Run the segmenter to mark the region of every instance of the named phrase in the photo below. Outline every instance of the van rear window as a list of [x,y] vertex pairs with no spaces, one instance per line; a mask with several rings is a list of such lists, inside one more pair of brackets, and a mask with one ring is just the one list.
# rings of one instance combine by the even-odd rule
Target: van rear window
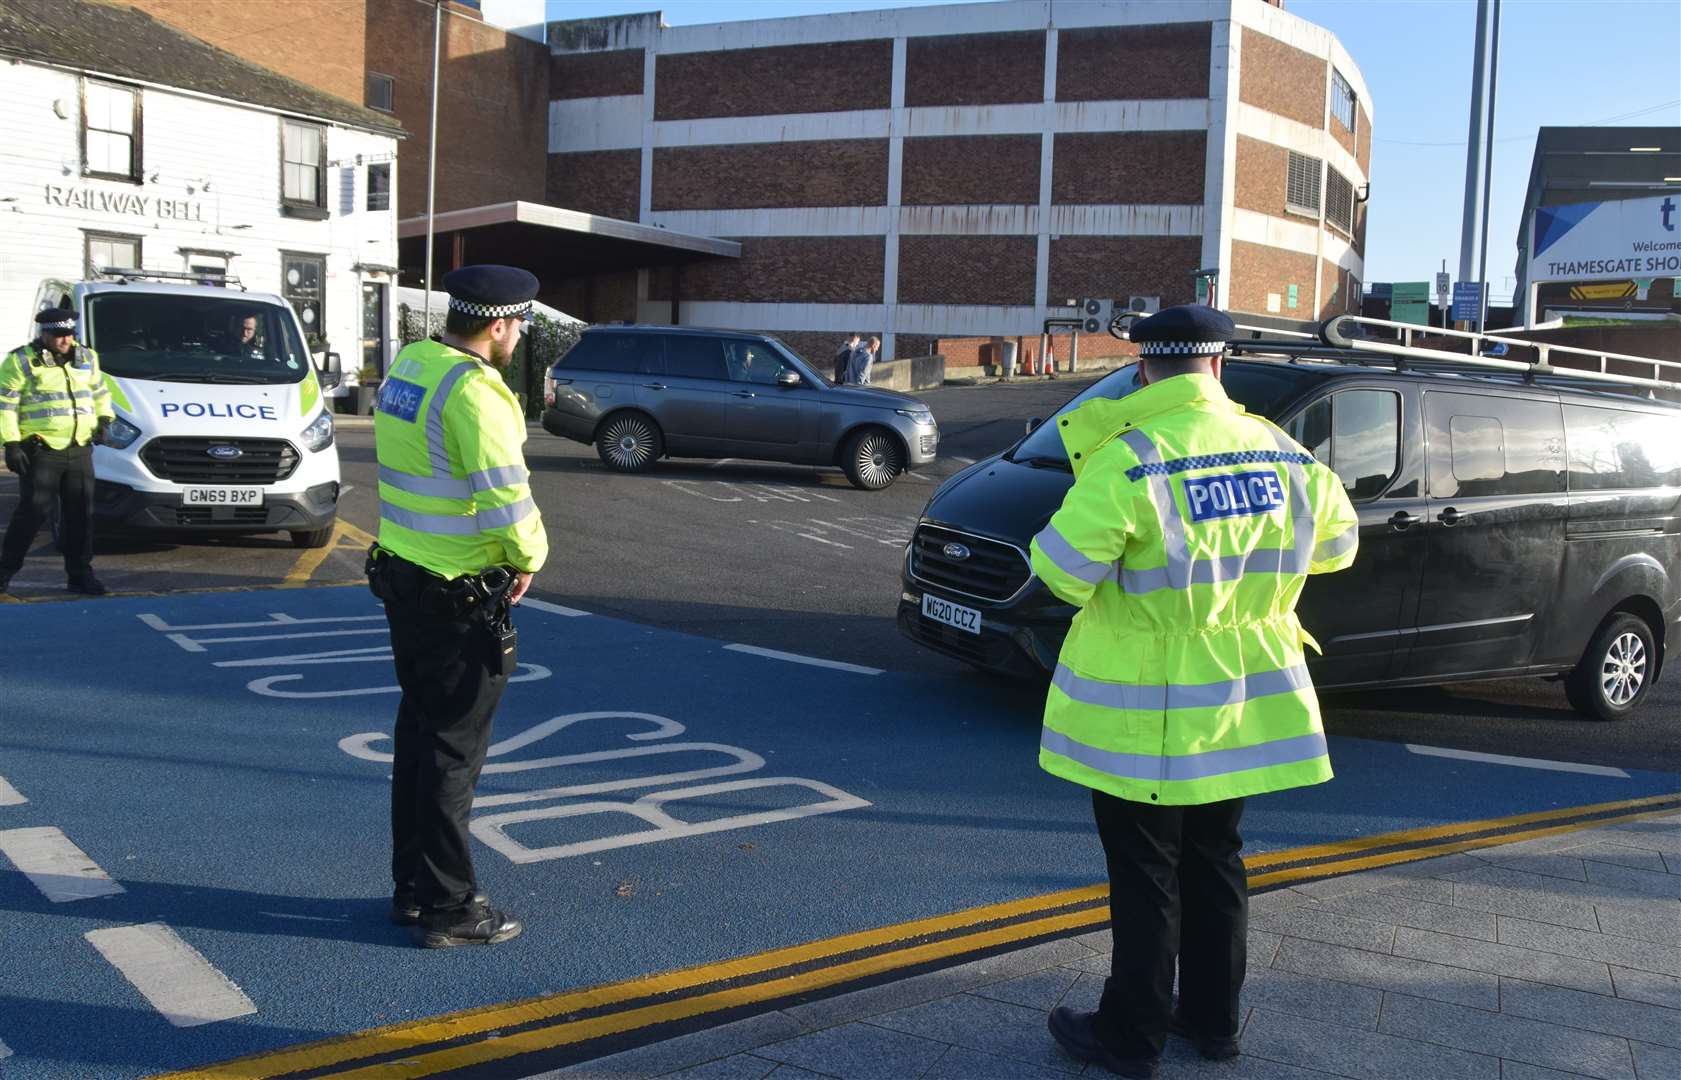
[[1681,486],[1681,437],[1676,434],[1681,425],[1681,413],[1669,414],[1570,404],[1564,405],[1564,418],[1569,464],[1569,483],[1571,490],[1605,490]]

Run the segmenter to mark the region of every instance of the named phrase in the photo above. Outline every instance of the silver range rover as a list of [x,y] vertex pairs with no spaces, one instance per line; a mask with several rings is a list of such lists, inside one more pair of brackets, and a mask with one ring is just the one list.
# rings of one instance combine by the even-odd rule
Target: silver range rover
[[886,488],[904,471],[934,462],[940,434],[929,407],[918,399],[892,390],[832,384],[778,339],[763,334],[664,326],[593,326],[547,374],[542,424],[548,432],[594,446],[608,468],[632,473],[651,468],[661,457],[736,458],[841,467],[854,486],[868,491]]

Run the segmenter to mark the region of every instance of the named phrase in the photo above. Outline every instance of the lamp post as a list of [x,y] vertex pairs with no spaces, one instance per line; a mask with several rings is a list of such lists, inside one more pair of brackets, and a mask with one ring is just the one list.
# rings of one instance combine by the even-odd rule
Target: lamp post
[[436,169],[436,150],[439,101],[439,74],[441,43],[442,0],[434,0],[434,30],[428,153],[427,215],[424,286],[424,308],[423,333],[430,337],[430,317],[433,283],[433,257]]

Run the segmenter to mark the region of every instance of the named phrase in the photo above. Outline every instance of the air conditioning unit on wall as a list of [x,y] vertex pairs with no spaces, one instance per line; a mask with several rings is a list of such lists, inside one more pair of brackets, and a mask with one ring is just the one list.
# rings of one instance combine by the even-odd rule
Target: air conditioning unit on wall
[[1161,304],[1159,296],[1130,296],[1128,302],[1127,307],[1129,311],[1147,314],[1153,314],[1160,310]]

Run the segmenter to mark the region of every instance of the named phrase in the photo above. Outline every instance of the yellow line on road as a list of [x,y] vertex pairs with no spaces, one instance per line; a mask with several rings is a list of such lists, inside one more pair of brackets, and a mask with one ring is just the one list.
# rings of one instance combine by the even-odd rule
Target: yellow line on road
[[[830,938],[718,963],[511,1003],[492,1005],[389,1026],[169,1075],[159,1080],[258,1080],[396,1053],[411,1054],[400,1061],[363,1066],[338,1075],[358,1077],[419,1077],[469,1065],[562,1046],[831,986],[1000,945],[1101,923],[1107,919],[1107,886],[1093,885]],[[1681,793],[1655,796],[1382,834],[1339,843],[1296,848],[1247,858],[1250,889],[1419,860],[1665,814],[1673,808],[1646,809],[1681,798]],[[1083,905],[1096,905],[921,944],[912,944],[813,970],[576,1021],[558,1023],[511,1035],[414,1055],[411,1051],[613,1005],[682,991],[1001,920]],[[1374,854],[1359,854],[1421,841],[1479,833],[1585,815],[1593,818]],[[1254,874],[1254,869],[1339,854],[1352,857]]]
[[375,538],[363,530],[338,516],[335,522],[329,543],[323,547],[303,551],[277,588],[295,588],[305,586],[329,556],[344,547],[359,548],[363,549],[375,542]]

